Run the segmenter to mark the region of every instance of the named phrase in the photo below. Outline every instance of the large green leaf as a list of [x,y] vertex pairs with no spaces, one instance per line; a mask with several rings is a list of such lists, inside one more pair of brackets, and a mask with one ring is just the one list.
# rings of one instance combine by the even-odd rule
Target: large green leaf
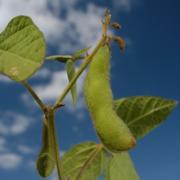
[[124,152],[123,152],[119,154],[114,154],[112,158],[109,162],[109,164],[105,174],[105,180],[139,180],[139,178],[134,167],[134,166],[128,153]]
[[124,98],[117,100],[116,99],[114,103],[115,105],[115,109],[118,115],[119,116],[123,119],[130,129],[133,134],[136,138],[140,138],[146,135],[147,134],[163,122],[175,107],[177,103],[176,101],[162,98],[161,97],[141,96],[137,96],[133,97],[130,97]]
[[11,20],[5,29],[0,35],[0,73],[1,73],[16,81],[21,81],[25,80],[33,75],[41,66],[44,60],[45,52],[45,41],[42,33],[29,17],[25,16],[17,16]]
[[[66,69],[69,81],[69,83],[74,76],[75,74],[75,69],[74,62],[72,60],[68,60],[66,64]],[[77,92],[76,83],[72,86],[71,91],[72,99],[74,104],[76,104],[77,100]]]
[[66,152],[62,158],[62,164],[64,171],[65,177],[69,177],[70,179],[71,180],[98,180],[98,178],[101,172],[101,167],[102,163],[103,155],[102,145],[99,145],[95,143],[91,142],[86,142],[77,145],[67,152]]

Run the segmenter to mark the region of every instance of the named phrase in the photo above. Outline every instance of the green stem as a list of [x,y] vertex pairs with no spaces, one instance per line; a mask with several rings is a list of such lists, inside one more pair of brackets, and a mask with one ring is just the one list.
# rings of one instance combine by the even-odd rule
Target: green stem
[[45,111],[46,107],[45,105],[38,96],[33,89],[28,83],[29,82],[23,81],[22,84],[29,92],[32,96],[43,112]]
[[59,98],[57,100],[54,106],[54,108],[58,106],[60,104],[62,104],[62,102],[68,93],[71,89],[74,84],[85,69],[91,61],[101,46],[105,43],[106,39],[106,38],[104,35],[97,45],[91,54],[85,58],[85,60],[81,65],[79,69],[75,75],[71,80],[67,86],[65,88],[63,92]]
[[60,154],[58,142],[57,137],[55,126],[54,117],[54,109],[51,108],[53,107],[49,107],[47,113],[48,118],[49,122],[50,134],[52,142],[52,148],[54,151],[54,156],[56,163],[57,171],[59,180],[64,180],[63,174],[63,170],[60,159]]

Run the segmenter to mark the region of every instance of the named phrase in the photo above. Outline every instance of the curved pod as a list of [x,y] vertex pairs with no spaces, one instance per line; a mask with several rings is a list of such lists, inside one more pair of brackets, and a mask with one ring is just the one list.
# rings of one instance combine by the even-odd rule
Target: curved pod
[[53,171],[55,167],[55,160],[52,158],[54,158],[52,146],[51,136],[48,124],[48,120],[46,119],[44,119],[43,124],[43,130],[42,143],[42,147],[37,160],[36,162],[36,166],[39,174],[41,175],[39,176],[45,177],[50,176]]
[[136,142],[135,138],[134,138],[126,124],[119,118],[114,110],[113,105],[113,97],[110,84],[109,72],[110,68],[110,50],[108,45],[106,44],[99,49],[97,53],[94,57],[90,65],[84,84],[84,94],[88,109],[93,120],[96,131],[102,142],[110,151],[117,152],[130,149],[135,146]]

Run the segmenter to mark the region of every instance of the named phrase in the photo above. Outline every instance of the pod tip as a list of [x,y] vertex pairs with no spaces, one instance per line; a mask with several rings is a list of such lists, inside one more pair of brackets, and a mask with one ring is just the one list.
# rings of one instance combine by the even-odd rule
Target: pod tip
[[132,148],[136,146],[136,140],[133,136],[132,138],[131,143]]

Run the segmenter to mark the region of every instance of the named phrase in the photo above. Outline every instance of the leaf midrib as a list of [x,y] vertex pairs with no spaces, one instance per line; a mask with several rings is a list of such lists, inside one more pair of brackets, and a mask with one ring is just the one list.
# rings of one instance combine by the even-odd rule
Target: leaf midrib
[[[77,151],[77,154],[76,152],[74,156],[78,156],[77,155],[90,150],[93,149],[97,148],[96,147],[96,145],[92,145],[91,149],[90,147],[85,148],[82,150],[81,151]],[[70,158],[66,158],[64,162],[62,163],[65,164],[70,160],[68,159],[72,159]],[[94,146],[94,147],[93,148],[93,146]]]
[[100,149],[101,151],[101,147],[96,145],[96,148],[90,153],[88,157],[85,161],[86,162],[84,162],[78,166],[75,167],[66,172],[67,175],[71,174],[73,172],[78,169],[80,169],[78,175],[77,173],[76,180],[79,180],[77,179],[78,177],[78,176],[82,169],[87,168],[85,167],[89,166],[89,161],[93,161],[98,154],[99,152]]
[[159,111],[167,108],[172,106],[174,105],[168,105],[170,104],[166,105],[160,107],[148,112],[149,113],[144,113],[146,114],[142,115],[139,117],[133,120],[128,123],[127,122],[128,126],[130,126],[138,121],[139,121],[145,117],[157,111]]
[[[22,33],[22,31],[24,31],[26,29],[32,27],[30,26],[34,27],[34,25],[32,24],[30,24],[17,31],[11,35],[9,36],[7,35],[4,39],[4,40],[0,42],[0,44],[1,44],[5,42],[10,38],[20,32]],[[8,31],[9,28],[7,26],[7,29],[6,27],[4,31],[0,33],[0,36],[5,36],[3,34],[7,31]]]
[[[0,49],[0,52],[5,52],[3,53],[11,54],[11,55],[16,57],[19,58],[15,60],[17,60],[22,59],[32,63],[33,64],[41,65],[41,63],[36,62],[38,61],[33,61],[33,59],[29,59],[27,58],[14,53]],[[1,59],[1,54],[0,57]]]

